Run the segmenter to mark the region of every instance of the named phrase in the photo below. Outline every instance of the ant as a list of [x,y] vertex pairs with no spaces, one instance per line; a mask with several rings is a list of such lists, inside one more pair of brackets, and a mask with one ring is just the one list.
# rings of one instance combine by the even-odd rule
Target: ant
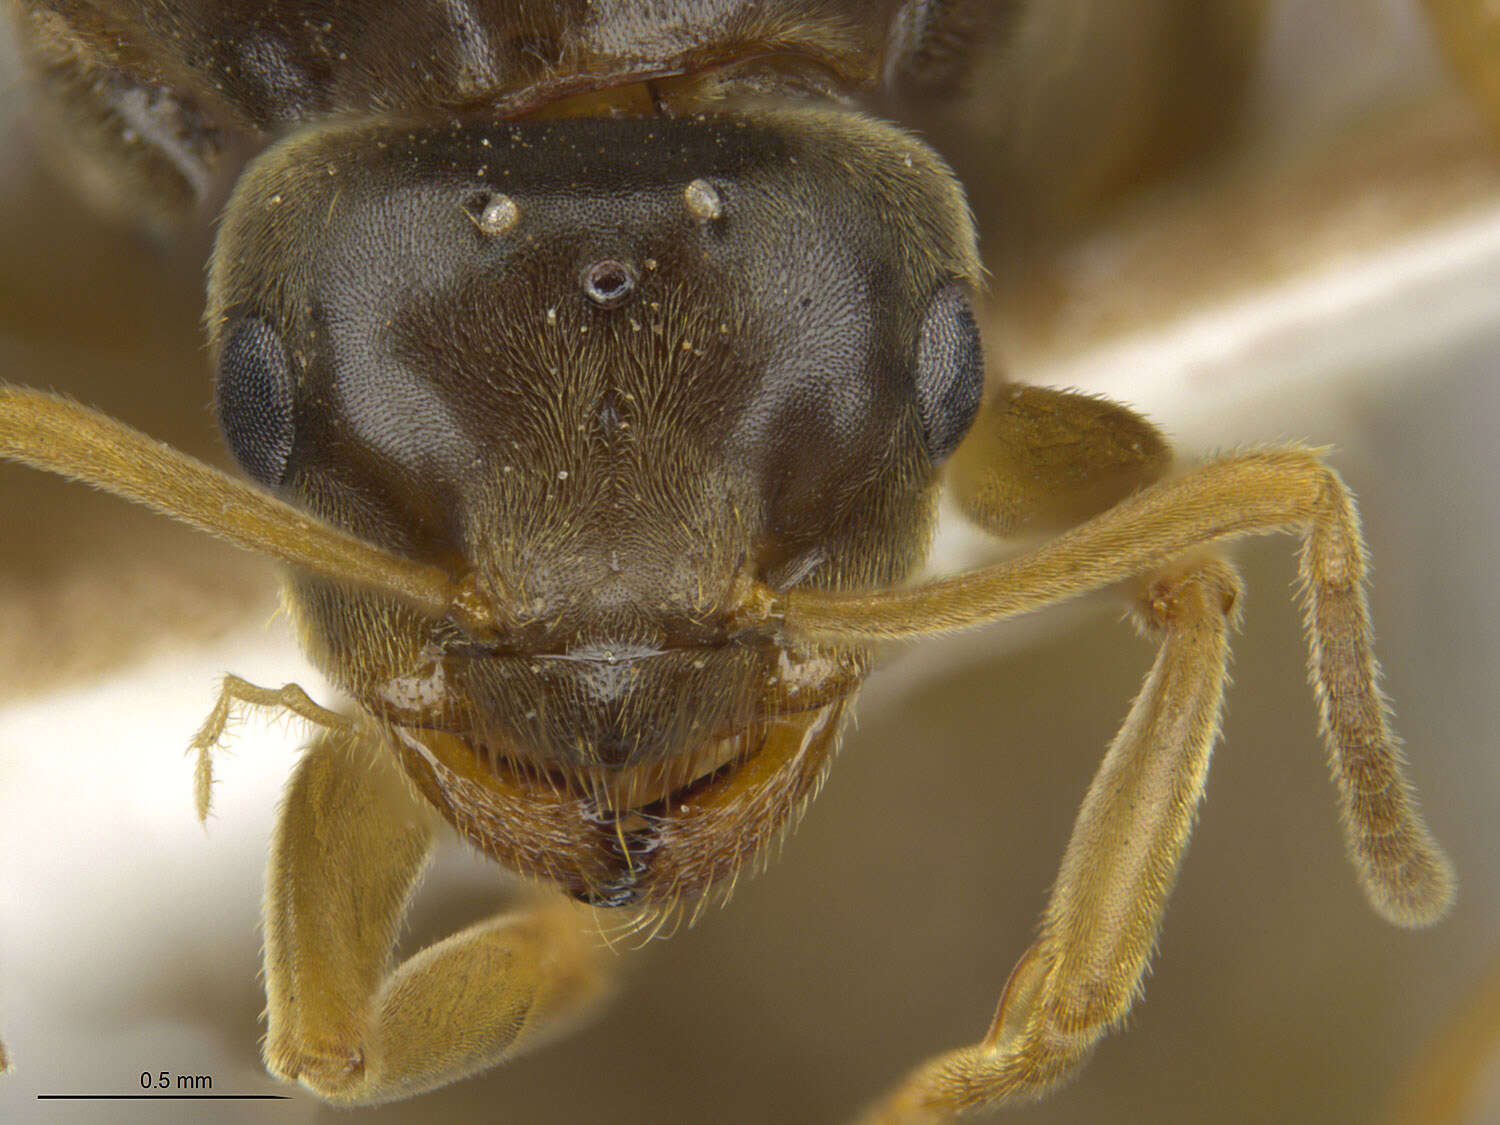
[[[1035,943],[1016,962],[984,1038],[922,1064],[869,1112],[868,1122],[918,1122],[1041,1095],[1072,1074],[1138,995],[1207,776],[1242,585],[1219,546],[1244,535],[1299,535],[1311,678],[1351,860],[1373,909],[1399,926],[1435,923],[1454,895],[1453,869],[1421,820],[1381,689],[1364,593],[1366,558],[1353,496],[1315,448],[1287,444],[1178,467],[1161,432],[1129,408],[1082,394],[1011,383],[987,368],[974,308],[983,283],[975,223],[960,180],[932,146],[867,109],[942,103],[1015,34],[1029,6],[988,2],[556,4],[346,5],[31,0],[14,4],[19,42],[39,99],[71,119],[70,156],[132,198],[144,223],[166,230],[226,198],[210,265],[206,319],[219,427],[246,483],[81,406],[39,391],[0,387],[0,456],[89,483],[286,564],[285,597],[303,649],[348,701],[333,711],[292,685],[265,689],[232,676],[196,740],[198,812],[207,814],[215,750],[235,706],[284,708],[318,728],[289,785],[272,846],[265,914],[266,1066],[331,1103],[374,1104],[418,1095],[499,1063],[573,1021],[608,992],[607,965],[565,903],[487,919],[388,967],[410,896],[444,823],[498,865],[647,926],[698,916],[794,826],[823,783],[861,686],[888,643],[987,625],[1102,589],[1122,592],[1158,655],[1081,808]],[[1033,551],[953,577],[909,585],[927,553],[940,490],[987,532],[1057,531]]]

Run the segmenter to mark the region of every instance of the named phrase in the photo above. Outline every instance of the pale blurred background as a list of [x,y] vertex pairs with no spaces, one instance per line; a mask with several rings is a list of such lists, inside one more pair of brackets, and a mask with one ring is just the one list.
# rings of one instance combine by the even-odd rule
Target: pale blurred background
[[[1257,28],[1232,134],[1015,237],[991,233],[997,297],[989,344],[1015,378],[1097,389],[1146,410],[1191,454],[1287,437],[1337,445],[1334,462],[1359,495],[1375,566],[1373,601],[1380,650],[1428,817],[1461,873],[1459,906],[1437,929],[1403,934],[1368,911],[1345,861],[1307,689],[1289,540],[1254,541],[1237,552],[1251,587],[1223,740],[1144,1000],[1070,1088],[1005,1118],[1025,1123],[1500,1122],[1500,753],[1500,599],[1494,578],[1500,546],[1500,163],[1492,129],[1452,83],[1419,15],[1405,0],[1283,0]],[[514,1065],[415,1101],[357,1114],[360,1122],[838,1122],[922,1057],[982,1035],[1009,967],[1029,942],[1079,800],[1151,657],[1109,604],[1096,604],[898,653],[872,683],[827,789],[778,863],[695,929],[625,957],[619,1002],[587,1030]],[[349,1121],[299,1094],[276,1103],[36,1102],[37,1093],[136,1093],[142,1071],[211,1076],[214,1093],[280,1093],[259,1069],[258,911],[264,850],[279,788],[295,758],[297,732],[250,723],[224,759],[208,832],[194,821],[187,745],[224,670],[267,684],[296,679],[328,701],[277,618],[270,568],[103,497],[11,467],[0,474],[0,1027],[16,1068],[0,1082],[0,1118],[19,1121]],[[202,244],[166,252],[92,220],[33,161],[20,90],[8,81],[0,98],[0,379],[64,389],[196,453],[218,457],[199,334]],[[451,847],[417,901],[410,948],[485,915],[508,893],[494,871]],[[942,543],[947,565],[971,562],[991,549],[958,532]]]

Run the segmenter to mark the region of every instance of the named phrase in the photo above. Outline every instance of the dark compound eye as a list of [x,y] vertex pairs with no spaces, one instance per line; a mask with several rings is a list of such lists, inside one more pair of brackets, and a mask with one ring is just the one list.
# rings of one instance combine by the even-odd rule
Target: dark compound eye
[[939,291],[930,304],[922,325],[916,364],[916,395],[927,448],[934,462],[941,462],[956,448],[972,423],[983,392],[984,366],[980,337],[966,290],[956,283]]
[[273,487],[281,483],[292,448],[294,436],[294,380],[285,347],[280,337],[264,319],[252,316],[237,322],[223,345],[216,378],[216,406],[219,425],[231,453],[243,469],[258,482]]

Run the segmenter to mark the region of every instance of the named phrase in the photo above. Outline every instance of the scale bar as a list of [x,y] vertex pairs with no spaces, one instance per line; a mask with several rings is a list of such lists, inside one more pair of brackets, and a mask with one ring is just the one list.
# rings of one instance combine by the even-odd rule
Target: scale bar
[[146,1094],[37,1094],[35,1100],[291,1100],[289,1095],[251,1094]]

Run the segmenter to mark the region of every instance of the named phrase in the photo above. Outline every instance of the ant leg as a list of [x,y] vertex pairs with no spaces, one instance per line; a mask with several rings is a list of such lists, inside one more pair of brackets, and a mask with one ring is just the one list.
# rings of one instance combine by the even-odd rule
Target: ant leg
[[1160,572],[1146,585],[1136,610],[1143,627],[1161,638],[1155,663],[1083,801],[1036,941],[1012,970],[988,1033],[977,1045],[940,1055],[924,1064],[863,1119],[863,1125],[908,1125],[945,1120],[957,1112],[1035,1098],[1071,1075],[1109,1028],[1123,1019],[1139,993],[1206,780],[1212,746],[1217,737],[1228,658],[1228,638],[1241,588],[1233,567],[1209,556]]
[[1162,477],[1172,460],[1167,442],[1153,425],[1123,406],[1098,397],[1025,384],[1005,384],[988,399],[947,468],[947,485],[967,518],[990,533],[1004,537],[1030,532],[1061,531],[1113,506],[1131,492]]
[[1292,531],[1303,535],[1300,574],[1306,607],[1309,669],[1348,850],[1368,899],[1376,911],[1397,925],[1422,926],[1436,922],[1451,904],[1456,884],[1452,866],[1422,820],[1380,683],[1364,586],[1367,563],[1353,496],[1316,450],[1294,447],[1247,452],[1202,464],[1182,475],[1144,488],[1098,516],[1016,558],[914,587],[863,593],[755,590],[745,604],[789,638],[895,639],[930,635],[995,622],[1155,572],[1216,542],[1247,535]]
[[358,1080],[364,1068],[367,1010],[385,972],[400,924],[431,849],[433,826],[401,791],[394,770],[363,750],[365,744],[347,735],[322,734],[304,754],[288,786],[273,839],[267,875],[264,911],[264,953],[268,1030],[262,1049],[268,1070],[282,1079],[302,1082],[320,1094],[327,1087]]
[[413,794],[390,754],[375,740],[333,733],[320,736],[302,760],[288,788],[272,847],[265,908],[265,973],[269,1013],[264,1055],[268,1071],[284,1080],[300,1082],[324,1100],[342,1104],[374,1104],[417,1095],[487,1068],[560,1031],[599,999],[607,987],[599,950],[584,936],[578,908],[562,901],[487,919],[422,950],[391,970],[389,962],[399,927],[431,848],[436,818]]
[[1422,0],[1436,37],[1458,79],[1482,113],[1488,116],[1492,125],[1500,130],[1500,11],[1488,0]]
[[[1103,512],[1022,556],[910,589],[857,593],[802,591],[763,595],[767,618],[790,638],[891,639],[929,635],[994,622],[1147,575],[1152,581],[1138,611],[1163,640],[1155,666],[1084,805],[1039,939],[1014,970],[985,1041],[927,1063],[867,1119],[872,1123],[942,1120],[959,1110],[1035,1096],[1066,1076],[1133,1001],[1183,847],[1215,731],[1227,655],[1225,645],[1237,581],[1225,564],[1204,558],[1211,544],[1249,534],[1299,532],[1312,683],[1350,856],[1371,906],[1396,925],[1421,926],[1437,922],[1452,902],[1455,884],[1453,868],[1422,820],[1380,685],[1364,588],[1367,564],[1353,497],[1316,450],[1293,447],[1248,452],[1209,462],[1142,488]],[[1029,507],[1001,493],[990,527]],[[969,507],[982,506],[969,486]]]

